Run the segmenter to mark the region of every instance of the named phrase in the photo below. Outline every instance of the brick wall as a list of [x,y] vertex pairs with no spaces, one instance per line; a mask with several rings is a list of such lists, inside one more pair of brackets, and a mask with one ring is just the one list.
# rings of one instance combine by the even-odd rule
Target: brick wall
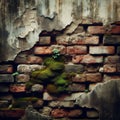
[[[85,24],[79,25],[77,29],[71,34],[67,34],[63,31],[42,32],[37,43],[29,50],[23,51],[17,55],[14,61],[5,62],[1,62],[0,65],[0,117],[13,117],[17,118],[21,117],[24,113],[24,109],[30,104],[39,111],[43,114],[53,117],[53,119],[58,120],[63,118],[66,120],[81,119],[94,119],[99,118],[99,113],[93,108],[83,108],[74,104],[76,98],[83,92],[87,92],[91,91],[98,82],[103,82],[114,79],[120,79],[120,74],[119,76],[120,68],[120,23],[114,24],[109,25],[109,28],[104,26],[101,24]],[[30,84],[31,78],[31,74],[33,71],[40,70],[44,68],[44,61],[46,57],[53,57],[55,48],[57,49],[60,55],[65,58],[64,64],[65,66],[64,72],[71,73],[75,74],[70,78],[71,80],[70,84],[68,85],[69,91],[58,94],[52,94],[47,91],[45,84],[34,82],[34,84]],[[30,88],[28,89],[28,83]]]

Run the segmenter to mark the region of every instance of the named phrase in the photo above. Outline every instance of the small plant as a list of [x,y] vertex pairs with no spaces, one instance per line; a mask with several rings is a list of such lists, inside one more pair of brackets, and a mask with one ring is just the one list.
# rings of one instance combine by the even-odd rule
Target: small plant
[[19,72],[15,72],[11,75],[14,76],[19,75]]
[[59,57],[60,55],[60,50],[59,50],[55,48],[52,50],[53,54],[52,57],[55,59]]

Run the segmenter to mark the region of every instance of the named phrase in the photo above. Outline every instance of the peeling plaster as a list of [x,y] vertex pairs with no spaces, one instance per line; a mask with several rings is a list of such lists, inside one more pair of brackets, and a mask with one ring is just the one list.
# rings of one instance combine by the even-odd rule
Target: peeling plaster
[[[77,25],[85,21],[86,19],[86,23],[92,23],[93,21],[100,22],[98,21],[105,23],[103,24],[108,24],[115,21],[119,21],[120,19],[120,1],[118,0],[65,0],[14,0],[0,0],[0,16],[1,14],[0,21],[0,29],[1,33],[0,38],[0,61],[7,60],[13,60],[14,59],[16,54],[23,50],[30,49],[38,40],[39,34],[44,30],[48,31],[57,30],[62,30],[69,26],[70,25],[72,26],[68,32],[74,30],[72,29],[76,29]],[[25,41],[24,44],[21,44],[21,39]]]

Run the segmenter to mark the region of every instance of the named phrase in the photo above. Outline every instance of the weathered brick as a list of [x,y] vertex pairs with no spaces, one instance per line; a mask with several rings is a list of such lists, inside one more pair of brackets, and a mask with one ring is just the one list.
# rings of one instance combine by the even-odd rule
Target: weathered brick
[[22,117],[25,113],[25,110],[23,109],[11,109],[13,110],[7,109],[2,109],[4,110],[0,110],[0,117],[5,118],[14,118],[12,119],[17,118],[21,118],[21,115]]
[[74,107],[74,102],[72,101],[53,101],[49,103],[49,106],[52,107],[67,107],[71,108]]
[[51,37],[49,36],[41,36],[43,37],[39,37],[39,44],[42,45],[49,45],[51,42]]
[[71,55],[76,54],[86,54],[87,52],[87,47],[85,46],[79,46],[75,45],[77,46],[68,46],[67,49],[67,54]]
[[75,63],[82,63],[89,64],[98,63],[102,63],[103,61],[103,56],[99,56],[85,55],[77,55],[72,57],[72,62]]
[[12,74],[0,74],[0,83],[4,82],[2,83],[6,82],[4,83],[9,83],[10,81],[10,83],[13,82],[14,82],[14,78]]
[[[77,33],[79,34],[80,33],[84,32],[84,29],[83,26],[79,26],[77,28],[75,28],[75,30],[74,30],[74,34],[77,34]],[[73,28],[72,29],[73,30]],[[76,27],[76,26],[75,26]],[[72,33],[72,32],[71,32]]]
[[33,65],[21,64],[17,66],[17,71],[21,73],[29,73],[36,70],[39,70],[45,67],[43,65],[31,64]]
[[78,34],[73,34],[75,35],[67,36],[61,36],[57,37],[57,42],[58,44],[69,45],[89,45],[89,44],[93,45],[97,45],[99,42],[99,37],[97,36],[92,36],[84,37],[86,36],[81,36]]
[[20,74],[16,76],[16,82],[28,82],[30,80],[30,76],[27,74]]
[[120,72],[120,63],[118,63],[117,66],[117,72]]
[[76,92],[80,92],[85,91],[86,87],[86,86],[87,85],[83,84],[72,83],[72,84],[68,86],[69,91]]
[[26,87],[25,84],[12,84],[14,85],[10,85],[10,92],[16,93],[21,92],[25,92],[26,91]]
[[86,113],[88,118],[98,118],[99,116],[99,112],[95,110],[88,110],[87,113]]
[[88,28],[88,32],[92,34],[103,34],[107,31],[106,30],[104,26],[89,26]]
[[120,26],[118,25],[119,26],[115,25],[112,25],[114,26],[110,26],[110,28],[107,32],[107,33],[112,34],[120,34]]
[[120,45],[120,36],[116,35],[107,35],[109,36],[104,36],[103,41],[104,44],[107,45]]
[[68,117],[73,117],[71,118],[76,117],[74,118],[79,117],[82,115],[83,111],[80,109],[73,109],[75,110],[70,110],[68,113]]
[[108,63],[111,64],[112,63],[113,64],[120,63],[120,56],[116,55],[112,56],[109,56],[105,57],[105,59],[104,63]]
[[77,83],[81,82],[85,82],[86,80],[86,76],[83,72],[83,74],[78,74],[74,76],[76,77],[72,77],[72,81],[75,82],[79,82]]
[[105,64],[103,67],[103,72],[108,73],[112,73],[117,72],[116,64]]
[[13,71],[13,66],[11,65],[0,65],[0,73],[12,73]]
[[108,74],[110,75],[104,74],[103,79],[103,81],[116,80],[120,80],[120,75],[118,74],[119,75]]
[[85,68],[84,69],[84,65],[78,65],[70,64],[66,64],[65,67],[65,72],[69,73],[73,72],[76,73],[80,73],[84,72]]
[[35,64],[42,64],[43,63],[43,59],[41,57],[32,55],[28,55],[30,56],[27,56],[26,63]]
[[119,54],[120,56],[120,46],[118,46],[117,49],[117,54]]
[[114,54],[115,52],[115,47],[113,46],[90,46],[90,50],[89,53],[94,55],[94,54],[98,55],[105,54]]
[[93,64],[89,64],[85,66],[87,67],[85,68],[87,72],[93,73],[94,72],[98,72],[100,67],[99,65]]
[[67,117],[68,116],[68,112],[66,110],[62,109],[53,109],[51,112],[51,116],[55,118]]
[[59,50],[60,54],[66,54],[66,47],[62,45],[51,45],[50,48],[52,51],[53,54],[54,50],[55,49]]
[[51,48],[47,46],[42,46],[44,47],[35,47],[34,50],[34,54],[39,55],[53,54],[52,53],[52,49]]
[[86,80],[89,82],[101,82],[102,81],[102,77],[101,73],[86,73]]

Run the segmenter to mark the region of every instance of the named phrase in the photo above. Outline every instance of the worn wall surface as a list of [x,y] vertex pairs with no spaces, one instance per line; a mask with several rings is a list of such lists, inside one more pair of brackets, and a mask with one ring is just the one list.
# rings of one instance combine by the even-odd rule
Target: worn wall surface
[[117,21],[120,19],[120,1],[118,0],[0,0],[0,61],[10,60],[14,59],[18,52],[31,48],[38,40],[39,34],[44,30],[48,31],[57,30],[61,30],[65,28],[70,25],[72,26],[71,31],[75,29],[78,24],[82,23],[86,23],[88,24],[101,21],[105,24],[108,24],[112,22]]

